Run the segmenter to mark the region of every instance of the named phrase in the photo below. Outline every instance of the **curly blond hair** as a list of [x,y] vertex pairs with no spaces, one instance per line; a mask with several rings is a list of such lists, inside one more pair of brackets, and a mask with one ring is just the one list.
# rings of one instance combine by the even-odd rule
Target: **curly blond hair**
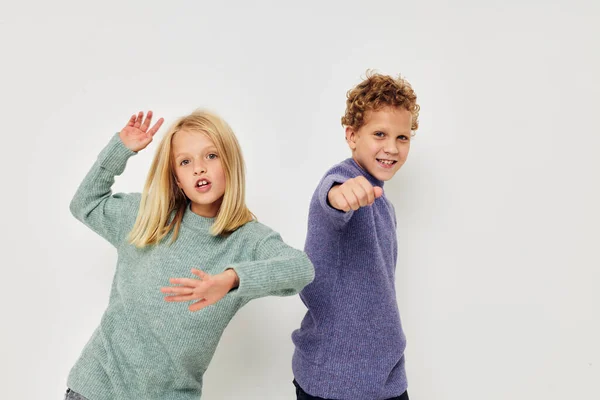
[[368,70],[366,74],[366,79],[347,92],[346,110],[344,115],[341,119],[342,126],[349,126],[357,131],[365,122],[365,116],[368,111],[376,111],[387,106],[404,108],[411,112],[412,116],[412,124],[411,129],[413,133],[418,129],[419,123],[418,119],[420,107],[417,103],[417,97],[409,82],[400,75],[396,78],[388,75],[384,75]]

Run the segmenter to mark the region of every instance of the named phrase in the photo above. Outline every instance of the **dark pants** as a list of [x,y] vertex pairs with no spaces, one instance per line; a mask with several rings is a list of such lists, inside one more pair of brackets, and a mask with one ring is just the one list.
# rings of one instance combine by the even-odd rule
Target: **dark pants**
[[[296,392],[297,400],[333,400],[331,399],[326,399],[319,397],[312,396],[306,393],[299,385],[296,381],[297,380],[293,380],[293,384],[294,384],[296,388]],[[409,400],[408,393],[405,391],[402,395],[388,399],[386,400]]]
[[88,400],[88,399],[73,391],[71,389],[67,389],[65,396],[65,400]]

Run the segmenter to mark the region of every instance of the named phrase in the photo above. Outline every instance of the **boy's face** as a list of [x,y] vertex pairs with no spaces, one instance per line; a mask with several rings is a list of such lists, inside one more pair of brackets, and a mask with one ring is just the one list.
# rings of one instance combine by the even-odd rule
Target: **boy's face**
[[387,106],[376,111],[368,111],[365,115],[365,123],[356,131],[351,127],[346,127],[346,139],[352,151],[353,159],[365,170],[378,180],[385,181],[390,180],[405,162],[410,148],[412,115],[408,110],[404,108]]

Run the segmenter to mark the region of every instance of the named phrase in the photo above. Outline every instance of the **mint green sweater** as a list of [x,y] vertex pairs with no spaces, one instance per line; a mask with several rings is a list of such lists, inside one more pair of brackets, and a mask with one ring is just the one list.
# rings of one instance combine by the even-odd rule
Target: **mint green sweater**
[[[197,215],[188,208],[184,215],[178,239],[170,245],[170,235],[159,245],[139,249],[129,244],[126,238],[136,220],[141,194],[111,194],[114,177],[124,171],[128,158],[135,154],[123,145],[116,134],[100,155],[70,203],[73,215],[116,247],[118,258],[108,306],[98,326],[69,375],[67,386],[90,400],[154,400],[197,400],[201,397],[203,376],[214,353],[224,329],[237,311],[252,299],[269,295],[284,296],[296,294],[314,278],[314,268],[304,253],[285,244],[277,233],[256,221],[249,222],[225,238],[212,236],[209,229],[214,220]],[[194,266],[212,275],[233,267],[239,277],[239,286],[217,303],[197,312],[189,312],[187,303],[167,303],[159,288],[169,285],[169,277],[193,277],[190,270]]]

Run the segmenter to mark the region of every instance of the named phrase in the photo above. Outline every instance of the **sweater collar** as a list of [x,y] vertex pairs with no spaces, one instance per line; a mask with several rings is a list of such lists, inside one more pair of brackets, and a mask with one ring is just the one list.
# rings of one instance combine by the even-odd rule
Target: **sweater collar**
[[374,186],[378,186],[382,188],[383,188],[385,182],[378,179],[371,175],[371,174],[361,167],[359,165],[353,158],[349,158],[344,161],[344,163],[354,168],[355,169],[362,175]]
[[184,214],[182,220],[182,224],[192,229],[205,231],[209,231],[211,227],[215,222],[216,218],[210,218],[201,216],[195,213],[191,209],[191,203],[188,203]]

